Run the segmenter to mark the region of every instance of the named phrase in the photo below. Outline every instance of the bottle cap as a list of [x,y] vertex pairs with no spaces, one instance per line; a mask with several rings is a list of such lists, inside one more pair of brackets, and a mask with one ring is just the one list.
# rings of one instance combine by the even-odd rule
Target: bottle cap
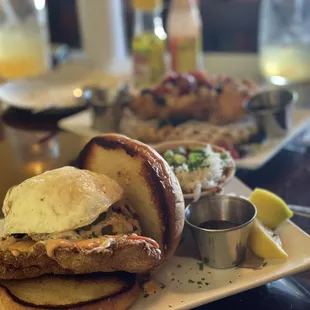
[[162,8],[163,2],[162,0],[132,0],[132,7],[137,10],[147,11],[151,11],[153,10]]

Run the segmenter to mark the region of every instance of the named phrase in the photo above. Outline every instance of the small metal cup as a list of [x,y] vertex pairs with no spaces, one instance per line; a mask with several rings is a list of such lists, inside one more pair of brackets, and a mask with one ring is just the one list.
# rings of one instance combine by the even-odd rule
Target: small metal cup
[[292,112],[293,104],[297,101],[298,97],[297,92],[292,92],[288,90],[282,89],[277,89],[256,94],[251,98],[249,100],[245,105],[246,110],[255,117],[259,128],[265,135],[266,137],[273,138],[277,138],[285,136],[292,126]]
[[95,130],[103,133],[108,132],[119,132],[119,127],[123,112],[123,108],[127,105],[130,100],[129,90],[127,84],[125,84],[120,86],[117,90],[113,89],[109,89],[98,86],[94,86],[86,87],[82,90],[82,95],[79,101],[84,101],[91,107],[92,117],[92,128]]
[[[220,269],[224,269],[233,268],[244,261],[248,240],[252,225],[257,213],[255,206],[251,202],[246,199],[233,196],[219,195],[209,197],[205,197],[196,202],[189,205],[185,211],[185,219],[191,230],[198,247],[202,260],[208,265],[213,268]],[[215,220],[228,221],[238,225],[232,228],[222,229],[209,229],[198,227],[203,223]]]
[[92,92],[91,103],[92,111],[93,129],[103,133],[112,131],[111,128],[111,117],[109,114],[109,107],[108,90],[103,88],[94,88],[90,91]]

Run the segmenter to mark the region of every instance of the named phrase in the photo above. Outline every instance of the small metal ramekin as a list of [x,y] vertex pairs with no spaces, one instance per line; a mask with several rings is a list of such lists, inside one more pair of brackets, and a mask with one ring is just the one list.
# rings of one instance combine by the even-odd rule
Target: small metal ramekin
[[[189,205],[185,211],[185,219],[191,230],[198,247],[202,260],[208,265],[213,268],[220,269],[225,269],[234,267],[243,262],[252,225],[257,213],[255,206],[249,201],[243,198],[232,196],[220,195],[216,195],[211,197],[204,197],[198,201]],[[214,221],[229,221],[237,226],[225,229],[208,229],[199,227],[203,222]]]

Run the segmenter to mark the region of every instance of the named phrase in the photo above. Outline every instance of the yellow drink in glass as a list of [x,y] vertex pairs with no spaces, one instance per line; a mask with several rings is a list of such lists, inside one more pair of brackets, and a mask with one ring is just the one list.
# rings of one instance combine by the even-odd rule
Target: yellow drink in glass
[[134,36],[132,44],[132,48],[134,71],[134,78],[136,86],[141,87],[150,86],[158,82],[165,72],[165,52],[167,35],[163,27],[162,19],[160,13],[162,6],[162,0],[133,0],[132,3],[135,10],[135,27]]
[[289,83],[300,82],[310,80],[310,45],[295,44],[288,46],[277,46],[275,45],[265,46],[261,49],[260,58],[260,66],[262,74],[265,78],[269,80],[274,84],[280,85],[284,85]]
[[30,23],[24,26],[24,24],[0,28],[0,78],[7,79],[12,79],[39,74],[45,72],[49,67],[49,58],[47,38],[42,32],[41,26]]

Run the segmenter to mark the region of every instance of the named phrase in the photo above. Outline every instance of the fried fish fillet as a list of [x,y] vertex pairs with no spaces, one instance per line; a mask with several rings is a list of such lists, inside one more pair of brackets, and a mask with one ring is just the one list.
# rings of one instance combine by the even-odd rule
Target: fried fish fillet
[[41,241],[20,241],[12,237],[0,242],[0,279],[21,279],[37,277],[44,274],[83,274],[97,272],[105,272],[124,271],[134,273],[142,273],[146,272],[158,264],[161,260],[161,251],[151,239],[135,236],[125,236],[105,236],[98,238],[84,240],[75,242],[64,239]]

